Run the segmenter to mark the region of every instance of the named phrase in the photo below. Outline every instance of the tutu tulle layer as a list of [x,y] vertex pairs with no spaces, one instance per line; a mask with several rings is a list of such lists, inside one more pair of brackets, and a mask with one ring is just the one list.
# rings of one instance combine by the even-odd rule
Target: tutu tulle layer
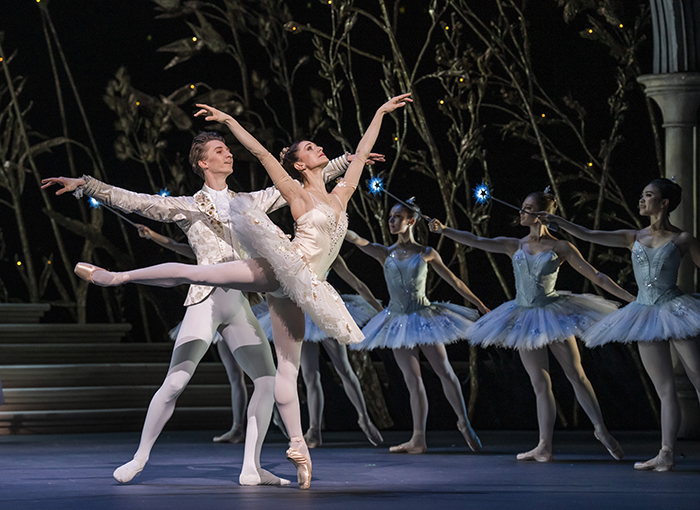
[[559,297],[546,305],[529,307],[518,305],[515,300],[504,303],[479,319],[469,331],[466,337],[471,344],[486,347],[491,345],[518,349],[537,349],[558,341],[562,341],[571,336],[581,337],[583,333],[603,318],[617,309],[618,304],[595,295],[585,294],[581,295],[559,292]]
[[[360,327],[364,326],[370,319],[378,313],[365,299],[358,295],[341,295],[347,309],[356,324]],[[272,328],[269,310],[266,302],[253,307],[253,311],[261,325],[268,339],[272,340]],[[304,341],[319,342],[329,337],[311,319],[307,314],[305,317],[305,334]]]
[[692,338],[700,335],[700,294],[685,294],[663,303],[651,305],[645,305],[635,301],[609,315],[585,332],[582,339],[588,347],[600,346],[610,342],[620,342],[627,343],[637,341],[645,342]]
[[310,316],[327,337],[335,338],[342,344],[362,342],[364,336],[345,307],[341,298],[332,286],[318,277],[304,259],[302,250],[260,210],[235,211],[232,207],[232,225],[239,241],[247,253],[265,258],[272,268],[285,294]]
[[466,331],[471,328],[478,316],[478,311],[446,302],[436,302],[410,313],[404,313],[392,312],[390,307],[379,313],[371,319],[363,329],[365,340],[350,347],[359,350],[381,348],[411,348],[422,345],[433,345],[450,343],[466,338]]

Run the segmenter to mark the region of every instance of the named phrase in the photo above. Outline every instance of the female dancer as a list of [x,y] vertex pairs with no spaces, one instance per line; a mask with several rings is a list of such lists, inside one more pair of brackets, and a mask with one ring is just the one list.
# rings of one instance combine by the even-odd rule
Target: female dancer
[[566,241],[556,239],[532,212],[537,211],[555,212],[556,204],[552,196],[545,192],[533,192],[524,200],[520,214],[520,224],[530,229],[529,235],[521,239],[505,237],[491,239],[479,237],[469,232],[447,228],[437,220],[431,220],[430,229],[460,243],[491,252],[507,254],[512,258],[517,291],[516,299],[505,303],[477,321],[466,336],[471,344],[484,346],[493,345],[517,349],[531,381],[536,397],[539,428],[539,444],[533,450],[517,455],[517,460],[552,461],[552,440],[556,414],[556,408],[549,372],[548,348],[562,367],[575,392],[577,399],[594,425],[596,437],[617,461],[623,457],[624,451],[606,428],[595,393],[583,369],[575,339],[593,324],[616,309],[617,305],[599,297],[590,295],[558,294],[554,289],[559,268],[563,262],[568,262],[574,269],[600,287],[623,300],[631,301],[635,298],[586,262],[575,247]]
[[428,406],[427,397],[420,370],[420,352],[422,351],[441,381],[444,393],[458,417],[457,426],[472,451],[481,450],[481,443],[469,422],[460,384],[449,362],[444,344],[464,338],[464,334],[478,316],[476,311],[448,303],[430,303],[425,294],[427,270],[428,264],[462,296],[477,307],[482,314],[489,311],[470,289],[445,266],[439,254],[432,248],[418,244],[413,237],[413,228],[418,214],[400,203],[391,208],[388,224],[391,233],[398,236],[397,242],[390,246],[372,243],[349,230],[345,238],[382,264],[390,296],[389,306],[364,327],[365,341],[352,347],[360,349],[391,348],[409,391],[413,426],[412,438],[407,442],[390,448],[390,452],[418,454],[427,452],[425,435]]
[[[304,437],[309,448],[320,447],[322,443],[321,430],[324,406],[324,396],[320,378],[319,357],[319,344],[323,346],[329,356],[334,367],[342,382],[345,392],[358,414],[358,424],[370,442],[376,447],[384,441],[379,431],[370,419],[359,381],[350,364],[346,346],[327,336],[307,315],[304,342],[301,353],[301,370],[306,388],[309,413],[309,427]],[[375,314],[383,309],[369,288],[350,271],[342,257],[338,256],[330,268],[359,294],[353,295],[341,295],[345,305],[357,325],[362,328]],[[272,331],[269,312],[265,303],[252,308],[267,335],[272,338]]]
[[326,192],[322,171],[328,161],[321,148],[309,141],[298,142],[283,152],[280,163],[231,116],[207,105],[202,105],[196,116],[206,116],[205,120],[225,124],[239,141],[261,162],[284,199],[288,202],[297,226],[293,242],[261,211],[251,207],[245,200],[233,201],[231,215],[238,239],[249,252],[260,257],[204,266],[171,263],[120,273],[112,273],[88,264],[78,263],[76,273],[82,278],[101,286],[113,286],[129,282],[168,287],[184,284],[198,284],[232,288],[250,292],[268,292],[268,303],[271,313],[278,364],[275,380],[275,399],[290,437],[287,458],[295,465],[300,488],[309,489],[312,468],[307,446],[302,433],[296,382],[298,374],[300,352],[304,333],[304,317],[302,309],[329,335],[345,343],[362,341],[363,336],[333,289],[323,278],[336,256],[347,227],[346,206],[359,181],[365,162],[376,139],[384,116],[411,101],[408,93],[393,98],[379,108],[358,146],[345,178],[340,180],[331,193]]
[[700,335],[700,294],[683,294],[676,285],[681,260],[687,253],[696,266],[700,267],[700,242],[689,233],[682,231],[670,222],[669,214],[680,204],[682,191],[679,185],[668,179],[653,179],[645,188],[639,200],[639,213],[650,218],[650,225],[641,230],[592,231],[550,214],[546,215],[546,220],[556,221],[561,227],[578,238],[604,246],[626,248],[632,251],[632,263],[639,293],[636,301],[611,314],[587,331],[583,338],[587,346],[592,347],[614,341],[626,343],[636,341],[643,364],[654,385],[661,402],[662,447],[657,456],[645,462],[636,462],[634,468],[640,470],[671,471],[675,465],[673,451],[680,426],[680,406],[676,390],[670,350],[670,344],[676,349],[687,374],[700,398],[700,347],[697,340]]

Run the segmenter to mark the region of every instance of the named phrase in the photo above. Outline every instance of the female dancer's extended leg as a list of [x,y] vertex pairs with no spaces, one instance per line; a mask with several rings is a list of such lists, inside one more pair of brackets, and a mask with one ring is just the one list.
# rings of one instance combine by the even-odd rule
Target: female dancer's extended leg
[[300,363],[301,350],[305,331],[305,319],[304,314],[298,306],[288,298],[276,297],[268,293],[268,301],[278,365],[275,380],[275,401],[290,438],[290,447],[287,452],[287,458],[297,467],[297,476],[300,488],[309,489],[311,477],[311,461],[308,449],[303,436],[300,415],[300,409],[297,390],[297,381]]
[[428,410],[428,403],[420,369],[419,348],[415,347],[410,349],[406,348],[393,349],[394,356],[402,373],[409,392],[413,427],[413,433],[410,441],[390,448],[392,453],[425,453],[427,447],[425,433]]
[[358,414],[358,424],[370,442],[376,447],[384,441],[379,431],[372,422],[369,416],[359,380],[352,368],[349,360],[346,346],[339,344],[335,339],[329,338],[325,338],[322,342],[324,348],[328,354],[342,382],[345,392]]
[[551,383],[551,378],[549,372],[549,361],[547,347],[529,350],[523,349],[518,350],[522,362],[528,374],[536,396],[539,433],[539,442],[536,449],[516,455],[518,460],[535,460],[539,462],[549,462],[552,458],[552,443],[553,431],[556,418],[556,406]]
[[425,345],[420,348],[433,369],[440,379],[445,396],[455,412],[458,418],[457,426],[472,451],[479,451],[482,447],[479,439],[468,420],[466,408],[460,383],[449,361],[446,350],[444,345]]
[[307,431],[304,435],[305,440],[309,448],[315,448],[321,446],[322,442],[321,430],[324,405],[324,396],[321,381],[319,362],[319,344],[316,342],[303,342],[301,353],[301,370],[306,389],[309,417],[309,427]]
[[232,443],[242,443],[245,439],[245,414],[248,401],[248,397],[244,373],[236,361],[226,342],[217,342],[216,347],[226,371],[231,388],[232,425],[230,430],[219,436],[214,436],[213,441],[217,443],[227,442]]
[[564,371],[565,375],[572,385],[578,401],[593,424],[595,430],[594,435],[606,448],[615,459],[619,460],[623,458],[624,452],[618,443],[609,432],[604,422],[599,404],[592,386],[583,369],[579,351],[573,336],[562,342],[556,342],[548,346]]

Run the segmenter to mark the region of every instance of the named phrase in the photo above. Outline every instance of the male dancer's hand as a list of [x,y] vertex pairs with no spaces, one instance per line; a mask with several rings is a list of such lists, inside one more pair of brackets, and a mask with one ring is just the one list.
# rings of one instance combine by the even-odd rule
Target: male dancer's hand
[[85,185],[85,179],[80,178],[55,177],[57,178],[50,178],[42,179],[41,184],[41,189],[45,189],[55,184],[63,186],[57,192],[56,190],[56,195],[61,195],[67,192],[72,192],[76,190],[79,186]]

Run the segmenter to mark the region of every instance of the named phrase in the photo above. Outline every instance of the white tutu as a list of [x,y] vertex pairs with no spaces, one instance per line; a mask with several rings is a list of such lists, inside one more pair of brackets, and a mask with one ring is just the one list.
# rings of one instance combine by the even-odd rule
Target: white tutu
[[559,296],[551,302],[538,306],[520,306],[513,300],[505,303],[480,318],[468,332],[467,337],[470,344],[485,347],[492,345],[517,349],[537,349],[558,341],[562,341],[571,336],[581,337],[586,330],[618,308],[618,304],[590,294],[574,294],[558,291]]
[[[378,313],[365,299],[358,295],[349,295],[345,294],[341,296],[349,313],[359,327],[363,326],[374,316]],[[268,338],[272,341],[272,328],[269,310],[266,302],[252,307],[254,313]],[[320,342],[329,336],[315,325],[307,313],[305,316],[305,332],[304,341],[316,342]]]
[[610,342],[620,342],[627,343],[637,341],[664,341],[672,339],[685,339],[700,336],[700,294],[684,294],[661,304],[647,305],[635,301],[609,315],[585,332],[582,339],[588,347],[600,346]]
[[478,311],[446,302],[434,302],[411,313],[398,313],[390,311],[391,306],[373,317],[363,329],[365,340],[359,344],[351,345],[352,349],[358,350],[380,348],[411,348],[422,345],[434,345],[451,343],[466,338],[466,332],[478,317]]
[[[364,340],[362,333],[343,304],[342,299],[332,286],[318,276],[306,261],[303,247],[293,241],[262,212],[256,208],[245,210],[233,201],[232,214],[232,227],[245,251],[254,256],[260,256],[268,261],[284,293],[312,318],[326,336],[337,339],[341,344],[356,343]],[[317,225],[326,220],[327,214],[316,208],[304,214],[305,237],[339,243],[341,239],[324,239],[325,234],[319,232]],[[297,236],[300,237],[301,216],[297,221]],[[330,263],[337,255],[337,243]],[[321,268],[324,275],[328,267]]]

